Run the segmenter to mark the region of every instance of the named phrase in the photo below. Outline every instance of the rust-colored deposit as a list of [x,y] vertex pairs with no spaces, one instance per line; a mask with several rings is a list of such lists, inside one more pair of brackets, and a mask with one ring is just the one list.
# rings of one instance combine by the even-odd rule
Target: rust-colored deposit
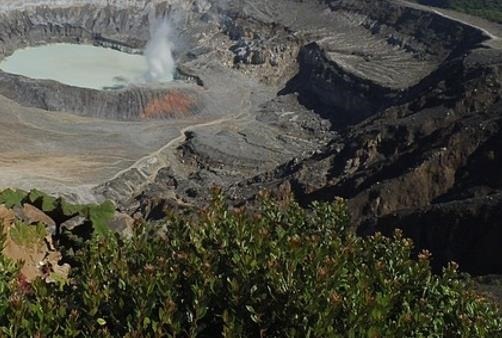
[[193,115],[193,111],[197,106],[197,99],[183,91],[177,90],[173,90],[161,97],[150,101],[146,106],[144,110],[139,116],[143,119],[166,119],[185,118]]

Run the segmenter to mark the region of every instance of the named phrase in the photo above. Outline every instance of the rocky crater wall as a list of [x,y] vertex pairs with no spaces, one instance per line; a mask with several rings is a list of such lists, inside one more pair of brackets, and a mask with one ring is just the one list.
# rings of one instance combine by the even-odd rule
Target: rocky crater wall
[[366,79],[361,78],[346,71],[336,63],[331,61],[321,46],[314,42],[302,48],[299,54],[298,59],[300,66],[300,71],[287,85],[281,94],[297,91],[302,104],[312,108],[326,118],[334,120],[336,128],[356,123],[391,104],[398,94],[390,89]]
[[55,81],[43,80],[35,80],[20,76],[0,72],[0,94],[16,101],[24,106],[39,108],[50,111],[63,111],[70,112],[83,116],[107,119],[132,121],[148,119],[159,119],[188,118],[201,112],[204,106],[204,93],[195,86],[185,85],[170,86],[170,88],[131,87],[120,90],[110,90],[104,91],[68,86]]
[[359,47],[357,41],[353,42],[354,46],[349,48],[339,46],[336,35],[331,43],[324,38],[306,45],[301,49],[298,58],[299,72],[286,86],[281,95],[297,91],[301,102],[333,121],[335,128],[342,128],[348,125],[357,123],[374,114],[382,111],[391,106],[403,103],[413,98],[417,91],[427,83],[427,77],[450,60],[467,52],[488,38],[482,31],[467,25],[444,17],[437,14],[395,4],[389,1],[355,1],[336,0],[327,2],[335,15],[347,16],[349,21],[366,29],[371,33],[371,39],[361,42]]

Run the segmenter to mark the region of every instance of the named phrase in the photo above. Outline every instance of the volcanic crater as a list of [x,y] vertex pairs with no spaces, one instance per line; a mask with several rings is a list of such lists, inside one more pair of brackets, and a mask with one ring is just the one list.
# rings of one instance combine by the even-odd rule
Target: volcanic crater
[[[36,79],[0,71],[0,94],[15,101],[24,106],[45,109],[43,110],[69,112],[84,116],[127,121],[149,118],[170,118],[174,116],[188,117],[201,111],[204,92],[199,88],[200,80],[181,71],[176,71],[173,83],[132,83],[100,90],[72,86],[48,79]],[[14,52],[23,48],[44,45],[50,46],[56,43],[66,43],[97,46],[131,54],[141,54],[150,38],[151,13],[158,13],[159,17],[164,17],[169,10],[166,4],[146,7],[119,7],[89,4],[79,7],[31,6],[2,14],[2,26],[0,34],[0,60],[9,56],[16,57]],[[87,60],[87,66],[91,65],[94,60]],[[86,63],[78,66],[86,68]]]
[[[333,200],[337,195],[349,199],[354,221],[361,234],[396,227],[401,219],[417,214],[425,220],[421,232],[410,232],[422,247],[434,246],[438,239],[448,243],[440,249],[440,258],[464,257],[473,247],[447,242],[466,229],[460,224],[447,238],[427,236],[436,229],[427,219],[441,214],[443,224],[455,224],[455,205],[465,203],[474,209],[468,216],[476,219],[487,195],[500,203],[500,179],[488,183],[473,179],[476,163],[500,161],[500,150],[491,146],[500,135],[500,106],[502,58],[500,26],[447,11],[434,9],[399,0],[325,0],[321,1],[269,0],[226,1],[222,0],[118,1],[11,1],[0,5],[0,60],[25,47],[64,43],[99,46],[133,54],[142,53],[151,37],[152,13],[169,23],[177,71],[174,81],[162,83],[134,83],[118,88],[98,90],[0,72],[0,187],[40,188],[79,201],[112,199],[124,210],[143,213],[146,218],[162,217],[167,204],[187,205],[206,201],[210,186],[221,186],[236,206],[253,199],[261,188],[280,190],[287,186],[304,204],[314,200]],[[474,267],[495,249],[476,253],[468,262]],[[499,262],[480,267],[483,273],[502,270]],[[483,243],[482,232],[476,232],[476,244]]]

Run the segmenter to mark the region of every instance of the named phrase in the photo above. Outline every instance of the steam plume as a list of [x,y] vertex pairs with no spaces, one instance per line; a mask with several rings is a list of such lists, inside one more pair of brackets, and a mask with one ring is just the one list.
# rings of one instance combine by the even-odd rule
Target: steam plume
[[147,81],[160,82],[172,81],[176,70],[176,66],[173,55],[173,43],[170,41],[171,29],[167,19],[163,18],[152,18],[152,15],[150,18],[150,39],[146,46],[144,54],[147,61],[148,69],[147,73],[145,77]]

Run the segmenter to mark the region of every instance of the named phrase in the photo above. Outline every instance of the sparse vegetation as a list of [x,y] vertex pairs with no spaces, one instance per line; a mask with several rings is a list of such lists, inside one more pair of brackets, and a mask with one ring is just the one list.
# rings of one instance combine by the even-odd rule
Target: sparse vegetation
[[258,209],[229,211],[221,196],[217,196],[211,207],[194,214],[174,215],[159,225],[145,224],[137,227],[135,235],[127,240],[108,233],[92,237],[76,252],[70,280],[57,286],[38,280],[29,285],[17,272],[17,266],[0,255],[0,333],[9,336],[47,336],[134,337],[157,336],[188,337],[338,337],[382,337],[403,336],[493,337],[502,335],[502,320],[495,307],[473,292],[467,279],[457,272],[453,263],[439,275],[431,274],[428,252],[421,253],[416,261],[412,259],[412,243],[398,232],[392,239],[378,235],[365,239],[357,237],[349,231],[349,218],[345,203],[340,200],[332,204],[314,204],[307,211],[288,199],[278,202],[265,197]]
[[36,247],[40,245],[44,240],[47,235],[47,232],[44,225],[40,224],[32,225],[27,225],[21,222],[17,222],[14,227],[10,230],[10,234],[13,241],[17,244],[21,246],[28,247]]
[[478,16],[494,21],[502,23],[502,2],[499,0],[418,0],[417,2],[427,5],[445,8],[449,8],[464,12],[469,14]]

